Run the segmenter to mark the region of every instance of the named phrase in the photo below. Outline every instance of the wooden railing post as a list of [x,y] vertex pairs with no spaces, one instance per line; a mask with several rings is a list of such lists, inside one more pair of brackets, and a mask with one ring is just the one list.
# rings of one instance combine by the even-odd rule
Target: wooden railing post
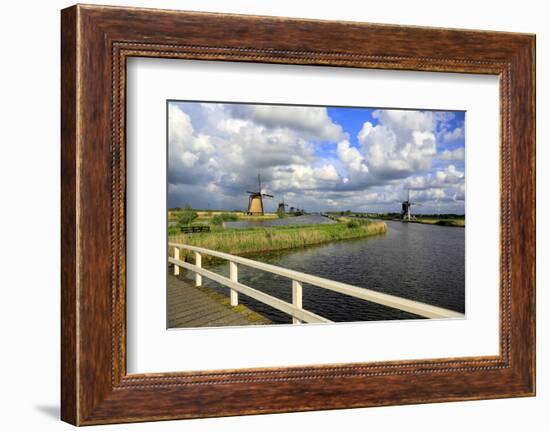
[[[195,252],[195,264],[198,268],[202,268],[202,257],[200,253],[199,252]],[[197,287],[202,286],[202,277],[200,274],[196,273],[195,274],[195,284]]]
[[[177,247],[175,247],[174,250],[174,259],[179,260],[180,260],[180,249]],[[178,265],[174,264],[174,270],[173,274],[176,276],[179,275],[180,271],[180,267]]]
[[[237,264],[231,261],[229,261],[230,276],[230,280],[236,282],[238,282],[238,268]],[[238,304],[238,293],[235,289],[230,289],[230,305],[233,306],[237,306]]]
[[[301,309],[302,309],[302,283],[296,280],[292,280],[292,304],[297,307]],[[302,322],[298,319],[295,317],[293,317],[293,324],[301,324]]]

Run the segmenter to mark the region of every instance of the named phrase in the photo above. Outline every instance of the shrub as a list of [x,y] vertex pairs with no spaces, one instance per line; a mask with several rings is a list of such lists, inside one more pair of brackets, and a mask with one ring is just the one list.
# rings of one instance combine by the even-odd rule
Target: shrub
[[210,223],[211,225],[220,226],[222,225],[224,220],[222,215],[215,215],[211,218]]
[[355,220],[351,220],[347,222],[347,227],[350,228],[358,228],[362,225],[361,224],[359,221]]
[[284,210],[282,209],[278,209],[277,211],[277,215],[279,219],[282,219],[287,217],[287,216]]
[[181,227],[189,225],[192,221],[196,219],[198,216],[197,212],[194,211],[191,206],[187,204],[184,209],[180,214],[178,218],[178,226]]
[[230,213],[222,213],[221,215],[221,219],[224,221],[238,221],[238,217],[236,214]]
[[181,231],[180,227],[176,226],[169,226],[168,229],[168,235],[175,235],[180,233]]

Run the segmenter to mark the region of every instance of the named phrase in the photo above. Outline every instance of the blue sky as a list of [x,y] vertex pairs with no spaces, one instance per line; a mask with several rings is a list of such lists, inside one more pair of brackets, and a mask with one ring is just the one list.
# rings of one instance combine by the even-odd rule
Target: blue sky
[[168,207],[181,206],[189,202],[193,207],[229,210],[246,208],[248,197],[245,190],[255,190],[257,173],[262,175],[263,191],[275,195],[274,199],[265,201],[266,210],[273,210],[282,199],[294,206],[313,211],[347,210],[377,212],[397,212],[409,188],[413,200],[419,204],[414,210],[419,213],[464,213],[464,197],[465,113],[460,111],[438,111],[365,108],[293,106],[183,102],[169,102],[168,111],[169,170]]

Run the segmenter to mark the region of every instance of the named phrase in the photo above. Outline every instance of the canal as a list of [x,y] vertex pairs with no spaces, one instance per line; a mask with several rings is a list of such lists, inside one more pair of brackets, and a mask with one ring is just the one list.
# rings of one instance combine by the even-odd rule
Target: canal
[[[246,256],[252,259],[358,286],[446,308],[463,313],[465,309],[465,229],[461,228],[387,221],[388,229],[386,234],[362,239],[341,241],[316,246],[274,253]],[[304,284],[303,289],[303,308],[336,322],[370,321],[420,318],[415,315]],[[240,266],[238,281],[291,303],[291,281],[287,278]],[[240,294],[239,301],[269,318],[275,323],[291,323],[291,318],[278,311]],[[210,269],[228,277],[228,264],[210,265]],[[227,294],[227,289],[205,279],[205,284]]]

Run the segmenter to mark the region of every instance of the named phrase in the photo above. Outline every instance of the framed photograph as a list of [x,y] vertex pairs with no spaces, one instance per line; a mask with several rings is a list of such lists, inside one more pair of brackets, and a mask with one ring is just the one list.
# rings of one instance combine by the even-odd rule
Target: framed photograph
[[[167,282],[167,312],[168,328],[375,321],[465,317],[465,247],[464,112],[204,102],[169,100],[167,105],[168,137],[168,263],[174,265]],[[437,271],[427,263],[438,263]]]
[[62,10],[62,185],[62,420],[83,425],[528,396],[535,395],[535,35],[81,5]]

